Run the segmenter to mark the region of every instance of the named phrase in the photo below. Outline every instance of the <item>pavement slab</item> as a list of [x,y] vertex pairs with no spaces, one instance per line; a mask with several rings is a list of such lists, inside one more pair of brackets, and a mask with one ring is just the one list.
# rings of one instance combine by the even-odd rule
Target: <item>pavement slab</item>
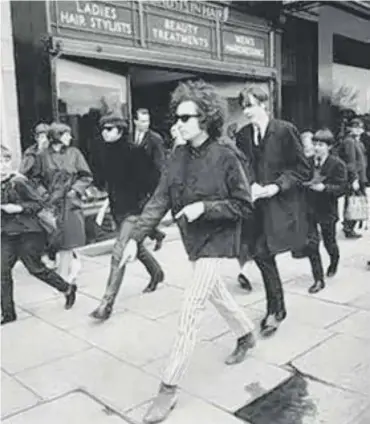
[[[226,347],[220,344],[207,342],[200,343],[196,348],[188,369],[183,379],[180,383],[180,387],[190,394],[231,412],[265,394],[276,387],[291,376],[290,372],[279,367],[267,364],[251,357],[242,363],[235,366],[226,366],[224,360],[231,352],[235,345],[235,341]],[[168,358],[163,358],[146,366],[144,370],[160,377],[165,366]]]
[[92,424],[124,424],[131,423],[118,414],[114,413],[111,409],[107,409],[103,404],[82,392],[76,392],[40,405],[5,420],[3,424],[66,424],[81,424],[85,423]]
[[361,339],[345,335],[339,334],[334,336],[325,342],[293,361],[293,365],[301,372],[348,390],[350,390],[370,396],[370,340]]
[[162,357],[167,354],[172,343],[174,335],[162,330],[164,327],[154,321],[129,312],[124,312],[120,314],[114,314],[109,320],[102,323],[96,321],[91,318],[84,325],[71,329],[71,333],[77,337],[129,363],[139,366],[156,359]]
[[[223,410],[211,404],[200,399],[181,392],[179,394],[179,400],[177,405],[165,422],[168,424],[188,424],[192,423],[207,424],[249,424],[244,421],[241,421],[230,413]],[[133,419],[135,422],[142,423],[143,418],[147,410],[150,405],[150,401],[149,401],[132,410],[127,412],[128,418]]]
[[41,399],[28,389],[21,384],[13,377],[8,375],[1,370],[1,418],[5,417],[37,404]]
[[2,358],[2,367],[7,373],[11,374],[66,356],[70,355],[89,348],[88,344],[81,340],[72,336],[66,332],[52,326],[35,317],[30,318],[9,324],[2,328],[2,344],[1,348]]
[[122,412],[135,407],[148,400],[158,390],[159,380],[135,367],[121,361],[97,349],[93,348],[70,357],[26,371],[17,374],[17,379],[45,399],[51,399],[76,389],[81,388],[95,396],[116,410]]
[[368,291],[362,294],[358,297],[349,302],[348,305],[353,307],[370,311],[370,291]]
[[370,317],[370,311],[358,311],[343,319],[338,322],[334,325],[330,327],[330,330],[335,332],[342,333],[355,337],[363,338],[370,340],[370,333],[369,329]]

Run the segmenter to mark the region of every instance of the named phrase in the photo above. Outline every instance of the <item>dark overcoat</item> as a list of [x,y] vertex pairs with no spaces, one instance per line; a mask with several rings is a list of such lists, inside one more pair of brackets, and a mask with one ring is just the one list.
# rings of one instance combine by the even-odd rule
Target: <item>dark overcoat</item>
[[310,179],[310,166],[304,154],[298,131],[292,124],[281,120],[272,119],[268,124],[265,135],[257,147],[255,144],[252,124],[245,126],[236,135],[236,145],[244,154],[248,162],[248,174],[252,184],[256,182],[262,185],[277,184],[280,190],[273,198],[256,200],[253,224],[249,223],[243,232],[243,240],[248,246],[248,250],[252,256],[272,255],[291,250],[298,250],[304,246],[308,237],[307,199],[300,185]]

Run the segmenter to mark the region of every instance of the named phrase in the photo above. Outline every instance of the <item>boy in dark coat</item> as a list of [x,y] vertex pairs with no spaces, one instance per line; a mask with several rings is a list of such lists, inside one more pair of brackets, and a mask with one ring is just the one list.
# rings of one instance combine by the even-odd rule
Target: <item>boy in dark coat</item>
[[36,215],[44,206],[41,197],[24,175],[14,173],[11,168],[11,152],[5,147],[1,145],[1,295],[2,325],[16,320],[16,315],[13,297],[13,285],[12,270],[19,258],[31,274],[64,294],[66,299],[65,308],[70,309],[75,302],[77,286],[69,284],[56,273],[45,266],[41,260],[41,256],[44,250],[45,235]]
[[334,144],[334,137],[329,129],[318,130],[314,135],[313,139],[315,154],[315,173],[313,178],[308,185],[309,191],[309,201],[313,211],[314,219],[320,228],[324,244],[330,258],[330,263],[326,273],[329,278],[336,274],[340,258],[339,249],[336,238],[336,224],[338,220],[338,198],[345,194],[347,183],[347,170],[343,161],[329,152]]

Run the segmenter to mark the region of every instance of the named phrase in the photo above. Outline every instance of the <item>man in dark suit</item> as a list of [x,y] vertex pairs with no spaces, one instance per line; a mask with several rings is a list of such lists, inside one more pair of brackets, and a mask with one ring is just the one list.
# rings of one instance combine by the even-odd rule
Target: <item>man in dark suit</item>
[[267,300],[267,313],[261,324],[262,335],[268,335],[276,331],[281,321],[285,319],[286,313],[282,284],[275,259],[276,254],[287,251],[298,250],[305,245],[308,233],[307,206],[303,191],[299,189],[299,185],[310,178],[310,167],[304,154],[298,131],[292,124],[281,120],[270,119],[267,109],[269,99],[267,93],[259,87],[253,86],[244,88],[238,97],[247,119],[250,123],[239,130],[236,136],[236,144],[244,152],[249,164],[249,174],[251,181],[252,195],[255,205],[255,215],[254,222],[244,240],[261,273],[264,282]]
[[[140,108],[135,111],[134,118],[135,131],[134,134],[134,142],[135,146],[142,148],[147,151],[148,155],[152,158],[157,169],[161,172],[163,171],[165,164],[165,154],[164,141],[160,134],[150,129],[150,114],[148,109]],[[160,249],[165,238],[165,234],[156,227],[149,236],[149,238],[156,241],[154,249],[155,251]],[[153,182],[153,192],[158,182],[158,177],[154,175]]]

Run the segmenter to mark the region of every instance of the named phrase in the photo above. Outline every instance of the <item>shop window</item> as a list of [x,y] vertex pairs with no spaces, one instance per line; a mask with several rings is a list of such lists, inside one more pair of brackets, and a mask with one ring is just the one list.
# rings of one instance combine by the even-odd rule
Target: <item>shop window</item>
[[370,42],[362,42],[339,35],[335,34],[333,37],[333,62],[339,64],[362,68],[370,69]]
[[95,185],[100,189],[104,189],[103,167],[101,151],[103,141],[101,140],[99,122],[101,116],[109,111],[113,111],[127,117],[127,77],[64,59],[57,60],[56,72],[59,119],[71,126],[75,144],[84,154],[93,172]]

